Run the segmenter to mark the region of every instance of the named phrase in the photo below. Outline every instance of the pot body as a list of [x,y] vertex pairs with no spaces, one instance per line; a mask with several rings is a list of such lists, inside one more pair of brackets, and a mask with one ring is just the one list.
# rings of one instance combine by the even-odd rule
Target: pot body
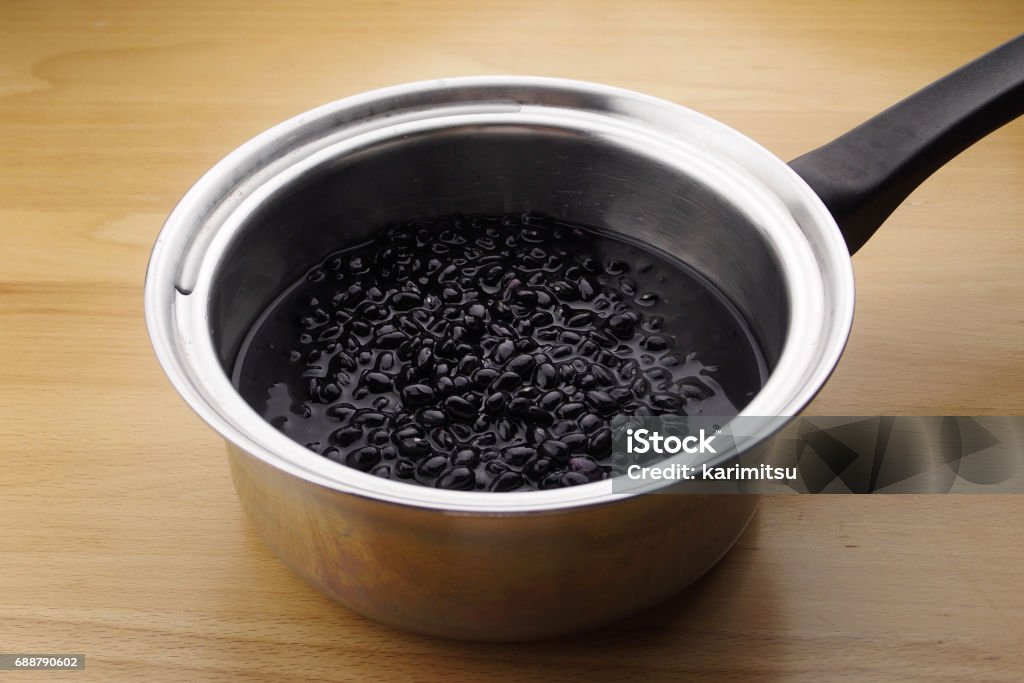
[[483,641],[518,641],[546,638],[594,628],[651,606],[682,589],[712,567],[738,539],[754,513],[759,496],[747,494],[649,494],[597,505],[545,512],[480,514],[454,512],[425,514],[422,510],[342,493],[286,474],[232,445],[228,450],[236,490],[251,521],[267,545],[294,572],[324,594],[356,612],[389,625],[439,637]]
[[335,102],[281,124],[240,147],[201,178],[171,214],[154,248],[146,283],[146,317],[155,351],[174,386],[192,408],[228,442],[232,471],[244,507],[268,545],[297,573],[338,602],[387,624],[452,638],[510,640],[547,637],[596,626],[653,604],[689,584],[723,555],[743,530],[757,505],[753,495],[644,493],[644,488],[625,490],[607,480],[560,490],[504,493],[447,491],[386,480],[329,461],[278,432],[244,401],[229,381],[229,371],[248,327],[276,295],[328,252],[364,241],[389,223],[462,213],[497,214],[533,212],[597,227],[669,253],[688,263],[719,288],[746,317],[767,358],[771,377],[742,414],[775,419],[744,447],[767,448],[774,430],[802,409],[826,381],[841,353],[852,321],[853,273],[842,236],[822,202],[784,162],[736,131],[686,108],[628,91],[580,82],[518,77],[483,77],[404,85]]

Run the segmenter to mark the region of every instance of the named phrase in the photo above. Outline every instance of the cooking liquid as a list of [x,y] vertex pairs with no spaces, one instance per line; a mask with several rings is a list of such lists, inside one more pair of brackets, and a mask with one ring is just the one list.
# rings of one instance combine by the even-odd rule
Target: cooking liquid
[[283,292],[256,321],[242,345],[233,374],[234,383],[247,402],[283,434],[336,462],[394,480],[449,489],[505,491],[543,489],[583,484],[624,473],[625,460],[611,454],[610,419],[618,415],[698,414],[727,417],[737,414],[761,388],[767,375],[763,355],[741,315],[710,283],[676,258],[605,232],[530,215],[497,217],[457,216],[390,227],[372,241],[331,254]]

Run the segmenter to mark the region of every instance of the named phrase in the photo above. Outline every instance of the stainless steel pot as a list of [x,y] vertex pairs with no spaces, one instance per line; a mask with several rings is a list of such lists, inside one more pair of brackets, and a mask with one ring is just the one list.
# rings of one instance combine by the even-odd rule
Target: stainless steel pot
[[[739,495],[645,495],[616,493],[608,481],[554,491],[503,493],[452,492],[385,480],[335,464],[290,440],[258,416],[234,390],[226,373],[250,324],[275,295],[327,252],[365,240],[375,225],[455,213],[541,213],[628,234],[685,260],[714,282],[745,313],[767,354],[772,376],[743,415],[796,416],[822,386],[839,359],[852,323],[854,289],[850,255],[906,194],[939,165],[985,133],[1021,112],[1022,39],[1018,39],[929,88],[791,167],[737,131],[683,107],[625,90],[572,81],[514,77],[459,78],[389,88],[327,104],[277,126],[241,146],[200,179],[171,214],[154,247],[146,284],[146,318],[157,356],[180,395],[227,441],[234,480],[243,505],[267,544],[297,573],[341,604],[386,623],[438,636],[485,640],[513,640],[547,637],[596,626],[649,606],[686,586],[715,563],[737,539],[755,510],[756,497]],[[914,111],[928,112],[923,122],[907,120]]]

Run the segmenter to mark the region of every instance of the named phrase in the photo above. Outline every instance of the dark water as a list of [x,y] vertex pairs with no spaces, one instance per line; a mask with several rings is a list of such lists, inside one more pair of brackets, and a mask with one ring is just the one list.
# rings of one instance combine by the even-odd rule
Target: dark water
[[610,417],[626,414],[736,415],[762,386],[766,373],[763,357],[741,316],[709,283],[674,258],[594,230],[530,216],[454,217],[393,227],[369,243],[329,255],[283,293],[258,320],[243,343],[233,378],[243,398],[285,435],[338,463],[409,483],[463,490],[531,490],[582,484],[621,474],[621,465],[611,459]]

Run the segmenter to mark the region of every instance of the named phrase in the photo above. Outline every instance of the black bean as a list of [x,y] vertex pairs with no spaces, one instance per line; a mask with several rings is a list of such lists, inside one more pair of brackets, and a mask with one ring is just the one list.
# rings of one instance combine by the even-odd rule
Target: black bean
[[430,403],[434,398],[434,391],[430,386],[423,384],[412,384],[405,387],[401,392],[402,401],[409,406],[420,406]]
[[468,467],[456,467],[441,475],[436,482],[436,487],[452,490],[471,490],[475,488],[476,480],[473,470]]
[[630,339],[634,335],[636,320],[625,314],[618,314],[610,317],[607,321],[607,329],[620,339]]
[[348,426],[337,430],[332,433],[330,437],[331,442],[339,446],[344,447],[351,445],[362,438],[362,429],[357,426]]
[[577,333],[572,331],[566,330],[559,333],[559,340],[565,344],[576,344],[580,342],[583,338]]
[[409,460],[400,460],[395,463],[393,471],[396,476],[402,479],[407,479],[412,477],[416,468],[414,463]]
[[538,405],[543,409],[549,411],[553,411],[566,400],[563,392],[556,389],[543,394],[538,401]]
[[679,410],[682,405],[682,400],[677,396],[671,394],[659,393],[651,396],[651,404],[660,410],[671,411]]
[[650,335],[641,342],[641,347],[648,351],[657,352],[667,349],[671,344],[669,339],[661,335]]
[[578,420],[578,424],[583,431],[587,433],[591,433],[607,425],[604,419],[593,413],[587,413]]
[[342,421],[347,421],[356,411],[356,409],[350,405],[346,405],[334,405],[327,409],[326,414],[330,417]]
[[510,358],[506,366],[507,370],[514,372],[524,379],[528,377],[533,370],[536,364],[532,356],[523,354]]
[[414,424],[409,424],[395,431],[394,436],[396,442],[403,439],[414,438],[423,438],[426,433],[424,429],[418,425]]
[[568,317],[565,324],[570,327],[578,328],[583,327],[589,327],[593,320],[594,314],[587,311],[575,313]]
[[445,415],[442,411],[434,409],[430,409],[428,410],[423,410],[419,415],[419,419],[421,423],[429,427],[441,425],[447,422]]
[[509,492],[521,488],[525,482],[521,474],[509,471],[505,471],[497,476],[490,485],[489,490],[495,492]]
[[448,458],[443,455],[436,455],[420,462],[417,468],[417,473],[422,477],[432,479],[441,474],[448,467]]
[[553,359],[564,358],[572,354],[573,351],[571,346],[567,345],[559,345],[552,348],[549,353]]
[[603,428],[594,432],[590,437],[588,448],[588,452],[592,457],[603,458],[611,454],[613,442],[611,429]]
[[455,381],[452,377],[446,376],[441,376],[435,383],[437,393],[443,395],[451,393],[456,388]]
[[469,448],[464,448],[457,451],[452,455],[451,460],[452,465],[458,467],[464,467],[475,468],[479,463],[480,457],[476,450]]
[[515,352],[515,344],[510,340],[504,340],[495,348],[494,359],[496,363],[503,364],[509,360]]
[[613,412],[618,409],[618,402],[607,393],[600,390],[593,390],[585,392],[585,397],[587,402],[596,412],[608,414]]
[[509,399],[508,393],[503,391],[499,391],[488,396],[484,402],[484,408],[489,414],[496,415],[500,414],[504,411]]
[[504,461],[510,465],[518,467],[522,466],[531,458],[536,454],[534,448],[524,445],[519,446],[513,446],[503,449],[501,455]]
[[564,487],[564,484],[561,483],[562,476],[565,474],[564,470],[555,470],[546,475],[540,483],[539,488],[545,490]]
[[522,397],[518,397],[509,401],[507,407],[509,414],[519,416],[524,416],[533,404],[530,400]]
[[560,436],[560,439],[567,447],[571,452],[582,452],[588,449],[589,445],[589,437],[585,434],[581,432],[571,432]]
[[356,415],[352,420],[353,424],[369,427],[381,427],[387,423],[388,418],[385,414],[375,411],[363,411]]
[[558,461],[565,457],[569,451],[568,445],[562,441],[556,440],[545,440],[536,448],[539,454],[552,460]]
[[598,462],[591,457],[585,456],[577,456],[570,459],[569,464],[570,471],[581,474],[586,477],[590,481],[596,481],[602,479],[602,470]]
[[434,365],[434,353],[432,348],[428,347],[421,347],[415,357],[415,364],[417,368],[426,373],[431,371]]
[[378,449],[371,446],[367,446],[351,452],[346,456],[345,463],[349,466],[362,471],[368,471],[380,462],[380,454]]
[[471,379],[476,386],[482,388],[488,387],[501,373],[498,371],[491,368],[482,368],[472,372]]
[[535,457],[525,464],[523,468],[523,473],[530,478],[536,480],[540,480],[551,471],[554,465],[550,459],[545,457]]
[[543,389],[553,388],[558,383],[558,376],[555,367],[549,363],[543,363],[537,367],[534,379],[537,386]]
[[418,460],[430,454],[432,449],[429,443],[425,438],[419,437],[407,437],[398,441],[397,446],[399,454],[404,457]]
[[467,420],[474,420],[477,415],[477,407],[465,399],[459,396],[451,396],[444,400],[445,411],[452,419]]
[[659,361],[662,366],[667,367],[676,367],[681,365],[685,362],[677,353],[670,353],[662,356]]
[[369,445],[380,447],[386,444],[390,441],[390,432],[386,429],[375,429],[366,435],[366,440]]
[[492,381],[489,388],[491,392],[498,391],[506,391],[515,388],[521,384],[523,379],[518,373],[512,372],[504,372]]
[[555,412],[558,417],[564,419],[574,419],[580,416],[586,411],[586,407],[583,403],[572,402],[570,403],[566,403],[557,408]]

